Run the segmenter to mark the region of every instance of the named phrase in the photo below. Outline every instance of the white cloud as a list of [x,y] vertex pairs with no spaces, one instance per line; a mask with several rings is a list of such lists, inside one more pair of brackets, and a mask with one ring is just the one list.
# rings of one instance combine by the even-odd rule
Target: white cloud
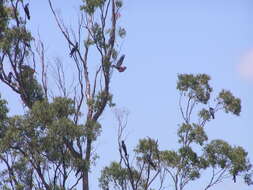
[[238,66],[238,71],[242,77],[248,80],[249,80],[253,81],[253,49],[247,52],[247,53],[243,55],[240,61],[240,64]]

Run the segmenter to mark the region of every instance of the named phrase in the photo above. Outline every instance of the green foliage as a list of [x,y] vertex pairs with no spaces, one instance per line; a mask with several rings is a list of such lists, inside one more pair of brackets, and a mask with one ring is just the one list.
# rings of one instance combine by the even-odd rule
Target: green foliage
[[94,43],[98,45],[98,47],[103,48],[104,48],[103,35],[102,27],[97,23],[95,23],[92,28],[91,30],[92,30],[93,35]]
[[196,142],[194,143],[201,145],[201,147],[204,143],[204,142],[208,140],[208,138],[205,132],[203,127],[199,125],[193,123],[193,127],[191,131],[189,133],[189,142]]
[[74,139],[77,137],[81,136],[83,128],[82,125],[75,125],[71,118],[76,112],[75,108],[74,107],[74,102],[72,99],[60,97],[55,97],[57,98],[54,98],[52,103],[49,103],[45,101],[40,102],[36,102],[29,114],[27,119],[32,122],[37,124],[43,131],[47,132],[47,138],[51,139],[52,140],[55,138],[59,138],[57,142],[62,143],[64,137],[68,139]]
[[148,155],[153,161],[154,161],[158,159],[159,157],[159,152],[158,145],[156,141],[150,138],[146,138],[148,139],[140,139],[138,144],[134,150],[137,154],[137,160],[143,160],[145,161]]
[[219,167],[223,169],[225,168],[229,170],[232,175],[237,175],[241,172],[244,172],[249,170],[251,166],[248,160],[247,159],[247,152],[241,147],[232,147],[226,142],[222,140],[214,140],[205,146],[204,151],[205,156],[208,161],[213,168],[215,167]]
[[222,104],[223,107],[226,113],[230,112],[236,115],[239,115],[241,111],[241,100],[239,98],[235,98],[230,91],[222,90],[219,95],[218,100],[220,104]]
[[128,173],[127,169],[123,168],[116,162],[112,162],[109,167],[106,167],[102,170],[100,180],[99,178],[100,187],[104,190],[109,189],[109,184],[112,183],[115,189],[121,187],[123,190],[127,183],[129,173]]
[[[32,176],[32,171],[30,167],[28,167],[30,163],[29,161],[31,156],[33,158],[33,162],[38,163],[44,167],[50,167],[50,165],[59,164],[64,164],[64,168],[79,167],[81,162],[75,158],[74,159],[66,146],[66,138],[69,141],[73,141],[83,135],[83,126],[74,124],[71,118],[76,112],[73,100],[61,97],[56,97],[51,104],[45,101],[35,103],[31,110],[30,110],[23,116],[17,116],[6,118],[6,127],[1,127],[0,132],[0,146],[1,154],[6,153],[15,155],[21,158],[14,162],[12,166],[17,178],[20,182],[20,187],[26,187],[28,182],[30,185],[33,181]],[[3,103],[2,110],[7,113],[7,110],[5,103]]]
[[213,141],[205,147],[205,156],[212,167],[215,167],[216,165],[222,167],[220,168],[225,168],[228,164],[229,160],[228,156],[231,149],[230,145],[224,141],[220,140],[215,140]]
[[102,7],[106,1],[107,0],[83,0],[84,5],[82,7],[81,5],[81,10],[83,10],[89,14],[90,15],[94,14],[94,12],[95,12],[97,8]]
[[[24,44],[29,44],[32,39],[33,39],[30,33],[23,27],[18,27],[14,26],[10,28],[6,28],[4,31],[3,36],[0,42],[0,50],[4,51],[2,52],[7,52],[10,54],[15,54],[19,53],[24,50],[23,49],[24,45],[23,47],[21,43],[20,45],[20,41],[26,43]],[[18,46],[18,50],[17,48]]]
[[149,152],[157,152],[158,150],[158,145],[156,141],[150,138],[145,139],[147,138],[143,139],[140,139],[138,144],[136,148],[135,147],[135,152],[138,153],[145,154]]
[[43,90],[41,86],[35,78],[34,74],[34,70],[28,66],[24,65],[22,65],[20,72],[21,83],[20,88],[22,98],[23,96],[23,101],[24,99],[26,105],[31,108],[36,101],[40,101],[44,100],[44,94]]
[[[174,183],[174,189],[183,190],[188,183],[201,177],[204,171],[210,171],[209,168],[213,170],[213,176],[211,176],[210,183],[203,189],[208,189],[214,185],[222,181],[229,176],[235,178],[238,176],[244,176],[244,179],[247,184],[253,184],[252,181],[251,165],[247,157],[247,152],[241,147],[233,147],[223,140],[213,140],[208,143],[208,136],[205,130],[206,124],[215,118],[211,116],[210,109],[206,105],[211,98],[212,87],[209,84],[210,76],[203,74],[194,75],[190,74],[182,74],[178,76],[177,88],[180,92],[180,110],[184,121],[179,126],[177,133],[180,146],[177,150],[159,150],[157,141],[150,138],[141,139],[134,150],[135,154],[137,174],[143,181],[131,189],[151,189],[150,185],[156,177],[152,178],[152,172],[163,173],[167,174]],[[214,114],[221,110],[239,115],[241,108],[241,103],[240,99],[233,96],[231,92],[222,90],[216,99],[214,107]],[[108,172],[107,177],[103,176],[104,189],[109,188],[108,183],[116,184],[115,176],[121,174],[120,171],[114,168],[113,172]],[[199,114],[197,122],[193,122],[192,119],[195,113]],[[123,156],[121,159],[125,160],[125,165],[129,167],[127,160],[129,158]],[[185,100],[186,105],[182,107],[183,97]],[[127,169],[129,175],[132,169]],[[199,108],[201,110],[194,111],[192,110]],[[106,168],[106,171],[112,171],[110,170]],[[149,167],[153,165],[156,167]],[[150,183],[149,179],[152,179]]]
[[[131,183],[134,184],[137,182],[141,183],[139,184],[141,185],[136,187],[139,189],[145,189],[144,186],[144,180],[138,175],[140,175],[138,171],[133,167],[129,168],[123,168],[120,164],[116,162],[112,162],[109,167],[105,167],[102,171],[101,173],[101,177],[99,179],[99,186],[104,190],[110,189],[111,186],[114,189],[119,189],[123,190],[132,189]],[[129,170],[130,168],[131,172],[130,174]],[[131,181],[132,179],[132,183]]]
[[0,41],[2,41],[3,35],[6,28],[8,24],[8,19],[9,21],[8,15],[10,11],[4,6],[4,2],[1,2],[0,5]]
[[1,127],[4,123],[4,120],[7,118],[7,114],[9,111],[7,107],[7,101],[1,98],[1,94],[0,96],[0,119]]
[[123,6],[123,2],[120,0],[116,0],[115,3],[115,4],[117,8],[121,8]]
[[[27,108],[24,114],[10,117],[7,116],[8,110],[5,106],[6,102],[0,102],[0,161],[6,167],[1,174],[0,179],[7,183],[8,186],[0,185],[0,189],[7,189],[12,186],[16,189],[67,189],[71,187],[67,178],[75,173],[76,180],[77,182],[90,171],[90,167],[94,162],[97,157],[97,153],[93,153],[93,143],[101,133],[101,125],[98,120],[107,105],[114,106],[109,89],[112,70],[112,65],[117,59],[118,54],[116,36],[123,37],[126,35],[125,29],[118,27],[116,22],[120,16],[119,10],[122,6],[122,1],[118,0],[114,1],[98,0],[84,0],[81,9],[82,18],[87,19],[85,30],[89,33],[87,38],[80,37],[78,48],[80,48],[80,53],[76,58],[83,63],[78,65],[82,67],[77,69],[81,72],[84,71],[85,75],[79,82],[89,82],[91,91],[89,91],[87,86],[80,84],[84,88],[85,93],[81,92],[82,97],[79,106],[78,94],[74,100],[66,97],[58,97],[54,98],[48,97],[45,81],[43,81],[43,88],[35,76],[36,72],[30,65],[38,60],[29,60],[35,57],[29,55],[35,51],[30,43],[34,40],[31,33],[27,30],[26,23],[32,21],[24,17],[26,12],[25,8],[26,3],[21,0],[7,0],[0,3],[0,53],[3,57],[0,64],[0,80],[8,86],[14,91],[19,94],[23,102]],[[87,81],[91,75],[86,74],[90,72],[88,64],[89,55],[85,59],[82,54],[84,49],[88,53],[89,48],[98,52],[100,57],[101,64],[96,74],[96,81]],[[82,119],[81,111],[85,106],[85,102],[87,107],[87,115],[86,120],[79,124]],[[69,45],[73,45],[70,35],[65,36]],[[102,78],[99,87],[96,83],[101,73]],[[44,56],[44,52],[42,49],[40,53]],[[47,74],[43,72],[43,77]],[[11,160],[10,163],[4,161]],[[35,67],[38,68],[37,62]],[[63,26],[63,30],[67,29]]]
[[181,158],[185,158],[184,159],[187,164],[194,164],[198,162],[198,158],[196,153],[192,150],[192,148],[188,146],[186,146],[179,148],[179,151],[178,151],[180,155]]
[[104,102],[108,102],[106,103],[111,107],[115,106],[115,102],[114,104],[112,100],[113,96],[110,94],[109,94],[105,91],[101,91],[94,97],[96,98],[88,100],[88,105],[94,108],[92,109],[97,112],[98,111],[101,109],[104,103]]
[[89,120],[85,122],[87,123],[86,124],[84,128],[84,134],[85,136],[90,138],[90,139],[94,140],[100,135],[101,131],[101,126],[98,122],[90,120]]
[[211,119],[211,115],[209,111],[207,109],[203,108],[204,109],[200,110],[198,114],[201,119],[202,117],[202,120],[207,121],[209,121]]
[[[49,184],[49,189],[52,190],[50,189],[55,190],[65,190],[65,188],[58,185],[53,184]],[[74,190],[76,190],[75,188]]]
[[181,159],[179,154],[175,151],[167,150],[163,151],[161,151],[160,154],[161,160],[163,164],[167,167],[172,168],[176,168],[178,167],[180,163],[180,159]]
[[253,185],[253,180],[252,179],[253,173],[247,173],[246,175],[245,173],[244,179],[245,183],[249,185]]
[[181,143],[185,141],[185,134],[187,134],[192,130],[192,126],[189,124],[183,123],[178,130],[177,135],[178,133],[179,139],[179,143]]
[[58,118],[67,118],[67,117],[75,114],[75,112],[74,101],[72,99],[68,99],[61,97],[56,97],[51,105],[52,106],[53,112],[57,113],[56,116]]
[[204,74],[199,74],[195,76],[192,74],[181,74],[179,75],[178,76],[177,89],[182,92],[186,93],[187,95],[188,96],[197,100],[202,103],[206,104],[210,97],[210,95],[212,91],[212,89],[209,84],[210,77],[208,75]]
[[249,171],[251,169],[251,165],[247,157],[248,154],[242,147],[238,146],[239,147],[234,147],[230,153],[230,155],[229,155],[231,160],[232,166],[231,171],[230,169],[231,174],[237,174],[245,171]]
[[[87,26],[89,30],[89,37],[83,41],[85,48],[95,47],[101,56],[101,67],[97,74],[101,72],[106,85],[101,87],[99,91],[94,85],[94,95],[86,95],[88,112],[85,123],[79,124],[77,117],[81,115],[80,110],[76,110],[75,100],[64,97],[56,97],[51,100],[47,99],[40,84],[34,75],[35,71],[24,61],[29,55],[31,49],[30,42],[34,39],[25,25],[27,21],[21,17],[18,11],[22,6],[23,1],[7,1],[0,2],[0,53],[8,58],[9,67],[14,75],[10,83],[3,78],[9,73],[3,71],[3,63],[1,61],[0,78],[16,92],[20,94],[23,101],[29,109],[24,115],[8,116],[7,102],[0,97],[0,161],[6,167],[0,171],[0,188],[6,190],[12,189],[7,184],[14,183],[13,189],[21,190],[26,189],[47,189],[62,190],[67,189],[66,183],[68,176],[74,172],[76,179],[86,173],[90,170],[92,162],[97,158],[93,151],[92,144],[100,134],[102,127],[98,120],[106,105],[113,106],[112,95],[109,91],[111,72],[118,56],[116,37],[125,38],[126,30],[122,27],[118,27],[116,22],[120,15],[119,10],[124,3],[120,0],[115,0],[115,6],[109,3],[113,1],[99,0],[83,0],[83,5],[79,8],[87,14]],[[106,190],[113,186],[116,189],[151,190],[150,184],[161,174],[170,176],[176,190],[182,190],[188,183],[201,177],[202,172],[209,168],[220,171],[226,176],[233,176],[244,175],[244,179],[247,184],[252,184],[252,178],[251,165],[247,157],[247,152],[240,146],[233,147],[223,140],[213,140],[208,143],[208,137],[205,130],[206,124],[214,119],[206,105],[211,99],[212,88],[209,84],[210,78],[207,74],[179,74],[178,78],[177,87],[182,98],[186,99],[185,109],[180,105],[183,121],[177,132],[179,145],[178,150],[159,150],[158,142],[150,138],[141,139],[134,150],[135,156],[132,161],[127,154],[122,154],[120,163],[113,162],[102,170],[99,181],[102,189]],[[241,110],[241,100],[237,98],[229,91],[222,90],[216,99],[215,112],[222,110],[239,116]],[[198,122],[192,121],[191,115],[198,113]],[[222,181],[223,176],[217,179],[213,176],[212,180]],[[111,23],[106,19],[105,15],[111,18]],[[106,13],[111,8],[115,11]],[[88,66],[85,60],[84,69]],[[17,10],[13,5],[17,3]],[[36,186],[36,183],[44,183]],[[97,16],[101,20],[96,20]],[[198,112],[193,111],[198,108]]]
[[112,57],[114,61],[116,61],[118,56],[118,52],[114,49],[112,51]]

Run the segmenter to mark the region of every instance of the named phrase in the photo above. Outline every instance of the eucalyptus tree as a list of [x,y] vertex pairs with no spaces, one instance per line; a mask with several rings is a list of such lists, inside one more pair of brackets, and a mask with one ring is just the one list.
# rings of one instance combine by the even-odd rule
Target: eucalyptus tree
[[[100,134],[102,127],[98,120],[103,113],[107,105],[113,106],[110,88],[113,71],[118,71],[111,65],[116,65],[119,59],[119,43],[126,33],[125,29],[119,26],[120,12],[123,4],[121,0],[83,0],[80,5],[79,16],[76,20],[77,26],[77,32],[72,28],[66,26],[62,19],[56,12],[52,1],[47,1],[60,33],[64,38],[69,51],[65,52],[71,59],[75,68],[74,72],[77,82],[72,94],[67,94],[64,78],[65,71],[62,65],[57,64],[57,78],[55,82],[59,89],[58,95],[49,95],[50,90],[48,83],[47,64],[45,60],[45,52],[44,43],[34,37],[27,27],[27,22],[33,22],[31,6],[24,0],[0,0],[0,80],[19,96],[25,108],[24,115],[8,116],[8,110],[5,100],[2,100],[1,114],[0,147],[1,152],[0,157],[1,164],[0,187],[4,189],[75,189],[81,182],[83,190],[89,190],[89,172],[97,157],[93,152],[93,144]],[[96,60],[91,59],[93,53],[96,53]],[[96,69],[90,69],[90,65],[96,65]]]
[[[124,150],[124,146],[120,143],[123,135],[123,129],[126,127],[121,115],[118,114],[116,118],[119,124],[119,144],[120,162],[111,162],[111,165],[104,168],[101,174],[100,181],[100,185],[102,189],[107,189],[111,188],[123,190],[141,190],[162,189],[169,184],[176,190],[183,190],[186,186],[195,181],[203,176],[208,183],[201,186],[200,189],[206,190],[223,181],[229,177],[233,183],[238,177],[242,177],[247,185],[252,185],[252,173],[251,164],[245,150],[240,146],[233,146],[221,139],[208,140],[208,135],[206,132],[206,128],[211,126],[216,114],[221,111],[239,116],[241,109],[241,100],[237,98],[228,90],[223,90],[215,97],[212,92],[213,88],[209,85],[210,77],[205,74],[181,74],[178,75],[177,88],[179,92],[179,108],[183,122],[179,125],[177,133],[179,149],[173,149],[169,148],[161,151],[157,140],[149,138],[140,139],[132,154],[128,149],[129,155],[123,154]],[[210,177],[208,180],[206,176]]]

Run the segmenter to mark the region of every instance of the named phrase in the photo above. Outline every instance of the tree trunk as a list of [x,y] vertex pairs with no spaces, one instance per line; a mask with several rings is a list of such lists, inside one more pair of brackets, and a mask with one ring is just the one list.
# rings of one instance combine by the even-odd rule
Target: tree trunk
[[88,181],[89,176],[89,172],[87,169],[85,172],[84,170],[83,177],[83,190],[89,190],[89,179]]
[[83,172],[83,190],[89,190],[89,173],[90,163],[91,147],[92,142],[91,137],[88,136],[87,140],[86,153],[85,162],[86,166],[84,171]]

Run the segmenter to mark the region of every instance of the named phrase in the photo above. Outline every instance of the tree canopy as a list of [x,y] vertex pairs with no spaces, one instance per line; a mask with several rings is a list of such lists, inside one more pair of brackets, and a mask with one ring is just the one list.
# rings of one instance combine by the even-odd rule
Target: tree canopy
[[[52,1],[48,0],[50,10],[57,24],[60,33],[64,37],[70,58],[75,66],[76,83],[69,95],[66,90],[63,63],[59,60],[54,63],[56,68],[56,78],[55,82],[59,90],[57,94],[50,94],[48,79],[47,65],[45,61],[45,50],[43,42],[28,30],[27,23],[32,22],[28,3],[24,0],[1,0],[0,5],[0,80],[20,98],[25,109],[23,114],[15,115],[10,115],[8,105],[9,100],[0,99],[0,188],[6,190],[44,189],[49,190],[67,190],[80,188],[84,190],[90,189],[90,180],[94,180],[89,175],[96,162],[98,155],[93,146],[101,134],[103,126],[99,121],[106,108],[116,106],[111,92],[112,78],[115,72],[119,74],[125,72],[127,68],[124,64],[124,59],[126,55],[121,53],[118,44],[126,35],[126,31],[119,23],[123,2],[119,0],[83,0],[79,8],[78,32],[74,32],[71,28],[67,27],[61,17],[56,11]],[[128,145],[122,137],[125,125],[120,114],[116,116],[119,127],[118,141],[120,160],[111,163],[101,171],[99,182],[101,189],[142,190],[161,189],[168,183],[173,183],[173,190],[183,190],[189,183],[198,179],[206,172],[211,173],[210,182],[203,187],[206,190],[230,177],[235,183],[237,177],[243,177],[245,182],[250,185],[252,172],[247,152],[241,146],[233,146],[221,139],[209,140],[206,131],[207,124],[213,121],[217,112],[221,111],[239,116],[241,111],[241,100],[227,90],[223,90],[215,96],[209,83],[211,78],[206,74],[179,74],[176,88],[179,92],[179,104],[182,120],[177,132],[179,148],[160,150],[159,145],[159,139],[146,138],[140,139],[134,150],[129,150]],[[96,63],[90,58],[91,51],[96,53]],[[211,98],[216,105],[208,106]],[[90,69],[91,64],[96,64],[95,69]]]

